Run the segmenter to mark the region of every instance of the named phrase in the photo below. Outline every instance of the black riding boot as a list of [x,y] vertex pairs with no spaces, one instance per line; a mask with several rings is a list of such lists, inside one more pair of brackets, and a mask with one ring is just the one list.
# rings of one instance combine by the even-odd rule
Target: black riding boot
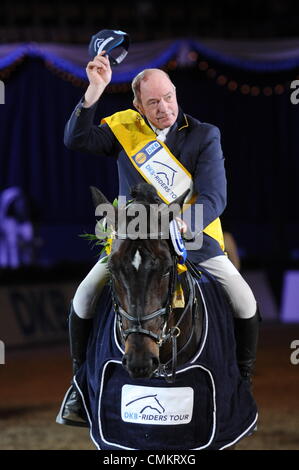
[[256,357],[257,347],[258,341],[259,325],[261,318],[258,308],[256,314],[252,317],[248,319],[244,319],[234,318],[234,328],[236,344],[236,351],[237,361],[241,376],[251,384],[251,380],[253,373]]
[[[73,303],[71,303],[69,318],[69,329],[70,349],[73,365],[73,376],[75,375],[85,360],[88,340],[92,325],[92,319],[82,319],[74,312]],[[78,391],[75,385],[72,383],[64,398],[62,405],[56,420],[56,423],[77,426],[88,427],[87,417],[85,412],[80,393]]]

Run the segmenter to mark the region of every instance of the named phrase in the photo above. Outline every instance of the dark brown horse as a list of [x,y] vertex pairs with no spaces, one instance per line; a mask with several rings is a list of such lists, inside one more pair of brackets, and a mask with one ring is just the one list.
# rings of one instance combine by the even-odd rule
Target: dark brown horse
[[[163,205],[154,188],[147,184],[141,184],[132,191],[132,200],[122,210],[114,208],[100,192],[94,188],[93,194],[96,205],[104,205],[104,210],[96,215],[105,215],[107,227],[113,226],[109,236],[111,252],[108,260],[111,282],[110,289],[106,287],[99,301],[87,352],[87,359],[74,378],[77,387],[82,397],[91,428],[92,439],[100,449],[150,450],[157,449],[221,449],[229,447],[253,430],[257,417],[255,404],[246,383],[241,378],[236,362],[232,315],[229,305],[219,284],[204,269],[201,274],[185,257],[184,245],[176,223],[183,196],[172,212],[168,210],[169,206]],[[185,263],[188,269],[179,275]]]
[[[167,224],[163,226],[161,214],[161,201],[152,185],[143,183],[132,191],[133,200],[130,205],[130,214],[124,222],[117,219],[108,266],[111,274],[113,302],[118,321],[118,335],[125,348],[123,364],[132,378],[147,378],[153,375],[171,374],[174,380],[176,366],[182,365],[190,359],[197,350],[202,330],[202,305],[197,301],[195,293],[195,284],[189,270],[178,277],[177,266],[180,257],[175,250],[169,234],[169,225],[177,214],[179,205],[183,199],[176,201],[175,210],[166,212],[170,215]],[[141,205],[145,210],[145,228],[132,239],[127,229],[133,219],[134,207],[138,211]],[[185,305],[174,309],[173,304],[179,284]],[[96,188],[92,188],[94,201],[98,204],[110,204]],[[152,231],[153,220],[157,220],[156,233]],[[162,212],[166,210],[162,204]]]

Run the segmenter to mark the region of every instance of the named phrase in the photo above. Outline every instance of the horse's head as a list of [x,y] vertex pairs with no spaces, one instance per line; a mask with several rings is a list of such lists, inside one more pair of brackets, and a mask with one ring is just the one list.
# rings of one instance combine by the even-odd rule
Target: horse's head
[[[164,233],[159,222],[155,240],[147,236],[153,232],[147,224],[146,233],[139,233],[139,238],[133,239],[127,234],[128,225],[132,220],[132,215],[124,222],[118,221],[109,259],[109,267],[111,275],[114,305],[118,318],[119,332],[125,346],[125,353],[123,357],[123,364],[132,378],[145,377],[150,377],[159,366],[159,349],[164,340],[166,331],[169,326],[172,299],[176,278],[176,267],[175,254],[169,242],[168,237],[163,237]],[[152,186],[147,184],[141,184],[132,192],[133,202],[130,206],[131,214],[134,210],[134,204],[142,204],[145,208],[146,222],[149,223],[153,214],[149,215],[154,205],[161,202]]]
[[170,296],[173,263],[166,240],[153,240],[149,243],[130,240],[118,240],[114,245],[109,262],[109,266],[112,274],[116,306],[118,313],[120,330],[125,343],[125,354],[123,358],[123,364],[132,377],[150,377],[159,365],[159,349],[166,326],[167,317],[169,316]]

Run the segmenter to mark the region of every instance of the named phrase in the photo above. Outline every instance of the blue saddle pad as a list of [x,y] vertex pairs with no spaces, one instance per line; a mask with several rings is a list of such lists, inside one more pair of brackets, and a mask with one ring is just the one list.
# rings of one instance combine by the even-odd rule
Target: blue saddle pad
[[253,431],[257,418],[257,407],[246,382],[241,378],[236,362],[232,314],[221,288],[211,275],[204,271],[196,287],[204,305],[202,338],[197,353],[192,360],[177,370],[175,383],[167,383],[164,378],[138,379],[131,379],[121,364],[123,352],[116,335],[115,315],[112,309],[110,293],[108,287],[104,290],[98,305],[98,313],[95,318],[93,332],[90,338],[86,361],[77,374],[75,380],[84,402],[90,423],[92,439],[98,448],[108,450],[118,449],[143,450],[220,449],[228,447]]

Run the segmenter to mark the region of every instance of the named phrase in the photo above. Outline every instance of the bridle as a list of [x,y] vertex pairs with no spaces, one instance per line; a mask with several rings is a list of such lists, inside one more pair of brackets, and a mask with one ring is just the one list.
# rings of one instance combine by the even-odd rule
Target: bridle
[[[113,275],[111,278],[111,287],[113,304],[114,310],[117,316],[117,320],[119,331],[122,337],[123,341],[126,341],[129,335],[135,333],[146,335],[156,342],[160,348],[169,338],[169,333],[166,332],[168,321],[172,313],[172,300],[176,285],[177,277],[176,267],[177,257],[173,255],[173,261],[171,269],[169,272],[170,278],[168,292],[165,304],[163,307],[149,314],[142,316],[134,316],[128,313],[120,304],[115,292]],[[163,319],[163,326],[158,334],[142,327],[142,323],[161,316]],[[134,324],[131,327],[124,330],[122,319],[125,318]]]
[[[189,296],[188,301],[179,319],[174,326],[167,329],[168,322],[173,312],[172,305],[172,300],[176,287],[178,277],[177,270],[178,255],[172,254],[172,266],[169,272],[170,279],[167,297],[165,304],[163,307],[149,314],[142,316],[134,316],[129,313],[121,306],[116,294],[113,275],[111,277],[111,291],[113,307],[116,314],[118,329],[123,341],[126,341],[130,334],[141,334],[147,336],[156,342],[159,348],[168,341],[172,341],[172,358],[165,364],[160,364],[159,368],[155,372],[155,376],[163,376],[169,382],[174,382],[175,378],[177,361],[177,356],[185,350],[191,341],[193,336],[195,327],[194,322],[194,308],[197,302],[195,293],[194,282],[192,282],[192,277],[187,270],[187,280],[189,287]],[[192,326],[190,336],[178,353],[177,349],[177,339],[181,333],[180,326],[188,311],[192,311]],[[160,330],[160,333],[155,333],[148,329],[143,328],[142,323],[160,316],[163,318],[163,326]],[[134,324],[131,327],[123,330],[123,317]],[[168,367],[170,362],[172,364],[171,371],[171,378],[168,377]],[[128,237],[120,234],[115,234],[115,238],[124,239]]]

